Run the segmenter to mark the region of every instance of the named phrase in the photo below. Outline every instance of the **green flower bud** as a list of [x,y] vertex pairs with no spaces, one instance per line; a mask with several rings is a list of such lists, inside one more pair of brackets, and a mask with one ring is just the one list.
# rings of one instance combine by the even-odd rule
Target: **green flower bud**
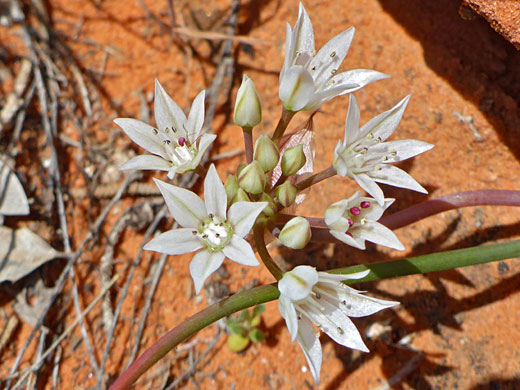
[[235,196],[232,201],[232,203],[235,203],[241,201],[245,201],[250,202],[251,200],[246,192],[241,188],[239,188]]
[[242,169],[238,177],[238,182],[239,186],[249,193],[254,194],[258,194],[262,193],[266,183],[266,178],[263,169],[258,161],[253,161]]
[[274,169],[278,163],[280,154],[278,149],[276,145],[269,137],[265,135],[261,135],[257,140],[255,144],[254,159],[258,161],[263,168],[264,172],[268,172]]
[[275,213],[277,210],[276,204],[271,196],[264,192],[261,196],[259,200],[260,201],[267,202],[268,204],[264,209],[262,213],[266,216],[268,217],[272,217]]
[[294,174],[303,167],[306,161],[305,155],[303,151],[303,145],[300,144],[294,147],[287,149],[283,154],[281,163],[282,171],[283,175],[287,177]]
[[238,190],[239,189],[238,182],[235,176],[230,174],[227,179],[226,183],[225,184],[225,188],[227,196],[227,202],[228,206],[230,205]]
[[278,238],[283,245],[290,248],[295,249],[301,249],[305,247],[310,240],[311,236],[311,231],[309,222],[305,218],[301,217],[295,217],[285,224],[285,225],[280,233]]
[[297,193],[297,188],[290,182],[287,181],[275,188],[274,193],[280,203],[283,207],[287,207],[294,203]]
[[242,83],[237,93],[234,111],[234,121],[238,126],[251,128],[260,123],[262,115],[262,110],[260,98],[252,81],[246,74],[243,77]]
[[237,176],[238,178],[241,172],[247,165],[248,164],[242,163],[244,164],[240,164],[237,168]]

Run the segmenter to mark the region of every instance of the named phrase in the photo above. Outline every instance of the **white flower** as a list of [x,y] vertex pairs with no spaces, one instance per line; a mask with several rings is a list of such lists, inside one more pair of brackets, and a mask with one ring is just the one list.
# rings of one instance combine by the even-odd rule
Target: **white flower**
[[393,203],[395,199],[385,198],[383,206],[380,206],[373,198],[361,197],[360,192],[356,192],[353,196],[348,199],[342,200],[329,206],[325,212],[325,222],[329,228],[332,236],[345,243],[360,249],[365,249],[365,240],[399,250],[403,250],[404,246],[402,244],[392,231],[385,226],[377,222],[388,207]]
[[277,284],[281,295],[278,302],[280,313],[284,318],[293,341],[296,339],[302,348],[315,382],[319,383],[320,372],[322,357],[319,333],[315,333],[312,322],[336,342],[346,347],[368,352],[359,332],[349,317],[360,317],[367,316],[389,307],[395,306],[399,302],[387,301],[367,296],[340,282],[345,280],[360,279],[369,274],[369,270],[353,274],[337,275],[324,272],[317,272],[313,266],[297,266],[292,271],[285,273],[283,277]]
[[170,98],[156,79],[155,88],[154,112],[157,128],[131,118],[118,118],[113,121],[137,144],[153,155],[139,155],[126,162],[120,169],[124,170],[133,169],[149,170],[154,169],[168,171],[168,178],[172,179],[176,173],[183,173],[190,170],[194,170],[200,163],[202,156],[217,136],[210,134],[200,134],[204,120],[204,103],[205,91],[200,92],[193,101],[188,118],[176,103]]
[[239,264],[254,266],[259,264],[249,243],[243,238],[251,229],[257,217],[268,203],[264,202],[236,202],[227,211],[227,196],[224,186],[212,163],[204,182],[204,201],[191,191],[154,179],[162,194],[169,210],[176,222],[184,228],[171,230],[161,234],[145,245],[144,249],[151,250],[172,255],[177,255],[197,251],[189,266],[197,294],[199,293],[206,279],[210,274],[218,269],[226,256]]
[[340,176],[347,176],[352,178],[383,207],[384,201],[383,192],[376,182],[409,189],[423,193],[428,193],[420,184],[404,171],[388,164],[405,160],[431,149],[433,145],[415,140],[401,140],[389,142],[384,142],[396,129],[401,119],[409,99],[409,96],[400,101],[396,106],[370,120],[363,127],[359,128],[360,113],[356,98],[350,94],[348,111],[345,126],[345,134],[343,142],[339,141],[334,152],[334,168]]
[[389,77],[385,74],[375,71],[363,69],[358,69],[336,74],[348,51],[354,34],[354,28],[350,28],[334,37],[316,53],[314,42],[314,36],[312,24],[309,17],[302,4],[300,2],[298,19],[293,30],[287,23],[286,34],[285,58],[283,67],[280,76],[280,84],[279,95],[286,109],[291,111],[308,110],[315,110],[327,101],[337,96],[353,92],[372,82]]

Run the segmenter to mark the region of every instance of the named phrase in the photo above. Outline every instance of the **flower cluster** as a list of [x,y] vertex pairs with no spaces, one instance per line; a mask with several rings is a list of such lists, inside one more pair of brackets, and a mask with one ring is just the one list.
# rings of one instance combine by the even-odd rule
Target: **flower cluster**
[[[386,198],[377,182],[422,192],[427,191],[406,172],[389,164],[413,157],[432,148],[430,144],[414,140],[387,141],[399,124],[409,99],[405,98],[394,107],[372,119],[360,128],[360,112],[356,98],[350,94],[343,140],[337,143],[331,168],[311,176],[314,154],[307,128],[297,132],[283,144],[281,139],[293,115],[300,110],[314,111],[332,98],[350,93],[387,76],[377,71],[360,69],[337,73],[349,49],[354,33],[353,27],[337,35],[316,53],[312,23],[302,4],[294,29],[287,25],[285,59],[280,75],[279,95],[284,108],[280,122],[272,136],[262,135],[257,138],[253,149],[253,128],[262,121],[262,103],[252,80],[245,75],[237,94],[233,119],[243,130],[247,163],[241,165],[222,182],[213,163],[206,172],[201,158],[217,136],[207,133],[201,134],[204,118],[204,90],[195,97],[188,118],[156,80],[154,109],[156,128],[128,117],[114,120],[132,140],[151,154],[137,156],[123,165],[120,169],[154,169],[167,171],[169,180],[177,174],[193,171],[204,177],[204,200],[189,190],[155,179],[169,210],[179,227],[162,233],[146,244],[145,249],[175,255],[196,252],[189,265],[196,293],[200,292],[207,278],[220,267],[226,257],[241,265],[254,266],[259,264],[251,244],[253,236],[262,261],[278,281],[280,311],[287,324],[291,337],[301,345],[315,381],[319,382],[322,357],[319,336],[314,330],[313,324],[341,345],[363,351],[369,351],[350,318],[366,316],[398,304],[367,296],[340,282],[363,279],[370,271],[347,275],[337,275],[318,271],[307,264],[284,273],[270,256],[264,242],[264,232],[271,231],[283,245],[296,250],[304,248],[312,238],[313,229],[327,227],[331,237],[353,247],[364,250],[366,241],[400,250],[405,249],[394,233],[378,221],[395,199]],[[353,179],[369,196],[356,192],[351,197],[332,204],[326,209],[323,220],[316,226],[311,226],[312,219],[299,216],[281,215],[289,208],[302,201],[305,189],[336,173]]]

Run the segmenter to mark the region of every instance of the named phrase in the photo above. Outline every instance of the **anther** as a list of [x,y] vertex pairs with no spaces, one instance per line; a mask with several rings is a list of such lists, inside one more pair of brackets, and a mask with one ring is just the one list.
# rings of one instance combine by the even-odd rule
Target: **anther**
[[180,145],[181,147],[185,145],[186,139],[184,137],[180,137],[178,140],[179,147]]
[[381,160],[381,161],[385,162],[389,160],[390,159],[386,156],[383,156]]
[[353,236],[350,232],[346,231],[348,232],[345,232],[345,234],[353,238]]
[[158,135],[158,130],[154,128],[152,130],[154,134],[154,135]]
[[380,137],[378,137],[377,140],[378,142],[382,142],[382,138]]
[[315,295],[317,299],[321,299],[321,294],[320,294],[317,292],[316,291]]
[[208,235],[207,234],[203,234],[202,237],[203,239],[207,239],[208,237]]
[[317,53],[316,50],[313,50],[311,54],[312,54],[313,57],[316,56]]
[[219,233],[215,233],[215,235],[218,239],[220,236],[220,234]]
[[339,327],[337,327],[337,330],[340,335],[343,335],[344,333],[343,329]]
[[377,171],[380,171],[382,169],[381,166],[377,165],[376,165],[374,169]]
[[331,72],[332,76],[333,75],[337,72],[337,69],[332,69]]
[[333,58],[336,56],[336,52],[334,51],[330,53],[330,57]]
[[368,149],[369,148],[364,147],[366,148],[363,148],[360,152],[360,154],[365,155],[367,153]]
[[210,219],[214,218],[214,214],[210,213],[208,214],[209,218],[212,218]]
[[353,220],[349,218],[347,220],[349,227],[352,227],[354,224]]
[[333,80],[329,80],[328,83],[329,86],[331,86],[335,84],[335,81]]
[[395,157],[397,155],[397,151],[393,150],[395,151],[392,151],[390,152],[391,156]]
[[367,219],[366,218],[362,218],[360,222],[362,225],[366,224],[367,223]]
[[357,207],[351,207],[349,210],[352,215],[354,216],[358,216],[361,212],[361,210]]
[[366,138],[370,140],[374,138],[374,135],[372,133],[368,133],[366,137]]
[[368,201],[363,201],[360,203],[360,207],[362,208],[366,208],[370,207],[371,203]]
[[164,140],[163,143],[165,145],[170,145],[171,141],[169,140]]
[[312,66],[311,69],[313,71],[317,70],[316,69],[316,66]]
[[197,235],[197,231],[193,230],[192,233],[193,235]]

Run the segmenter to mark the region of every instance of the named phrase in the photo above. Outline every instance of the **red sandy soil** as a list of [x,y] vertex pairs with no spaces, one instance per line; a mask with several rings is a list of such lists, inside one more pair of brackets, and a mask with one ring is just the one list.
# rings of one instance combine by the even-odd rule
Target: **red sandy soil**
[[[356,92],[362,114],[362,124],[409,94],[413,96],[394,139],[413,138],[435,144],[435,149],[401,165],[429,190],[429,196],[385,186],[385,195],[398,199],[391,210],[396,211],[426,199],[460,191],[483,189],[517,189],[520,182],[520,119],[519,114],[520,78],[520,53],[480,19],[468,21],[459,18],[457,1],[445,0],[414,2],[403,0],[304,1],[312,20],[318,47],[349,26],[356,26],[355,39],[342,69],[370,68],[393,76]],[[299,346],[292,342],[275,303],[268,303],[262,326],[267,338],[265,343],[255,344],[239,355],[229,351],[222,336],[197,376],[181,385],[185,389],[372,389],[390,379],[417,354],[394,345],[405,336],[410,340],[407,346],[425,354],[420,363],[394,389],[520,389],[520,259],[422,276],[414,276],[363,285],[374,296],[401,301],[401,306],[355,322],[363,334],[374,324],[384,329],[380,337],[364,337],[372,353],[362,354],[340,347],[322,335],[324,357],[321,386],[315,386]],[[101,141],[115,131],[118,149],[135,148],[109,121],[118,116],[139,116],[139,100],[134,91],[141,87],[149,95],[157,77],[181,107],[187,107],[199,90],[210,86],[215,67],[205,59],[210,51],[207,41],[193,41],[201,56],[189,60],[135,1],[105,0],[96,8],[94,2],[82,0],[56,0],[51,2],[55,27],[73,35],[81,24],[79,42],[71,45],[86,68],[99,69],[105,55],[99,47],[111,48],[101,88],[119,106],[118,113],[102,98],[105,115],[89,133]],[[295,255],[282,250],[288,266],[302,264],[331,268],[520,238],[520,211],[505,207],[472,207],[436,216],[395,232],[408,249],[399,253],[371,245],[365,252],[333,245],[316,245]],[[264,120],[257,133],[271,132],[280,114],[277,72],[282,68],[286,20],[295,24],[298,1],[251,1],[241,4],[238,33],[259,40],[252,47],[235,51],[235,90],[243,72],[252,78],[263,100]],[[188,269],[189,256],[169,257],[150,311],[140,352],[168,330],[207,305],[206,299],[196,299]],[[106,370],[112,379],[127,365],[129,341],[135,331],[134,314],[142,305],[152,255],[146,253],[136,272],[122,314]],[[329,167],[338,138],[342,137],[348,97],[340,97],[325,105],[314,121],[317,171]],[[61,345],[59,389],[89,389],[96,385],[78,328]],[[350,180],[334,178],[314,188],[297,213],[320,217],[328,204],[350,196],[356,187]],[[99,293],[99,259],[104,249],[99,245],[85,251],[76,269],[83,308]],[[219,137],[214,154],[241,148],[240,130],[230,122],[229,107],[219,108],[212,127]],[[227,277],[214,276],[234,292],[255,278],[261,283],[272,283],[272,276],[263,268],[244,268],[226,260]],[[141,389],[157,389],[165,369],[179,377],[189,367],[186,353],[171,353],[135,387]],[[133,260],[143,235],[128,230],[117,247],[115,273]],[[179,22],[191,27],[187,10],[228,10],[228,1],[175,1]],[[74,248],[86,234],[88,203],[79,201],[68,212]],[[20,324],[15,341],[2,352],[0,376],[5,376],[31,328]],[[99,306],[86,317],[99,360],[105,345]],[[69,165],[64,179],[71,188],[85,185],[75,166],[76,150],[68,147]],[[222,179],[246,159],[242,155],[216,163]],[[137,199],[126,197],[112,212],[103,231],[107,233],[120,213]],[[166,1],[144,1],[164,22],[169,23]],[[215,330],[213,326],[195,336],[197,354],[203,351]],[[299,113],[290,127],[300,129],[307,117]],[[78,132],[71,123],[63,130],[69,137],[78,139]],[[27,367],[37,344],[33,343],[21,367]],[[68,324],[76,318],[68,297],[61,304],[70,306]],[[51,388],[48,376],[40,381],[39,389]],[[86,45],[89,39],[103,46]],[[456,115],[469,117],[465,124]]]

